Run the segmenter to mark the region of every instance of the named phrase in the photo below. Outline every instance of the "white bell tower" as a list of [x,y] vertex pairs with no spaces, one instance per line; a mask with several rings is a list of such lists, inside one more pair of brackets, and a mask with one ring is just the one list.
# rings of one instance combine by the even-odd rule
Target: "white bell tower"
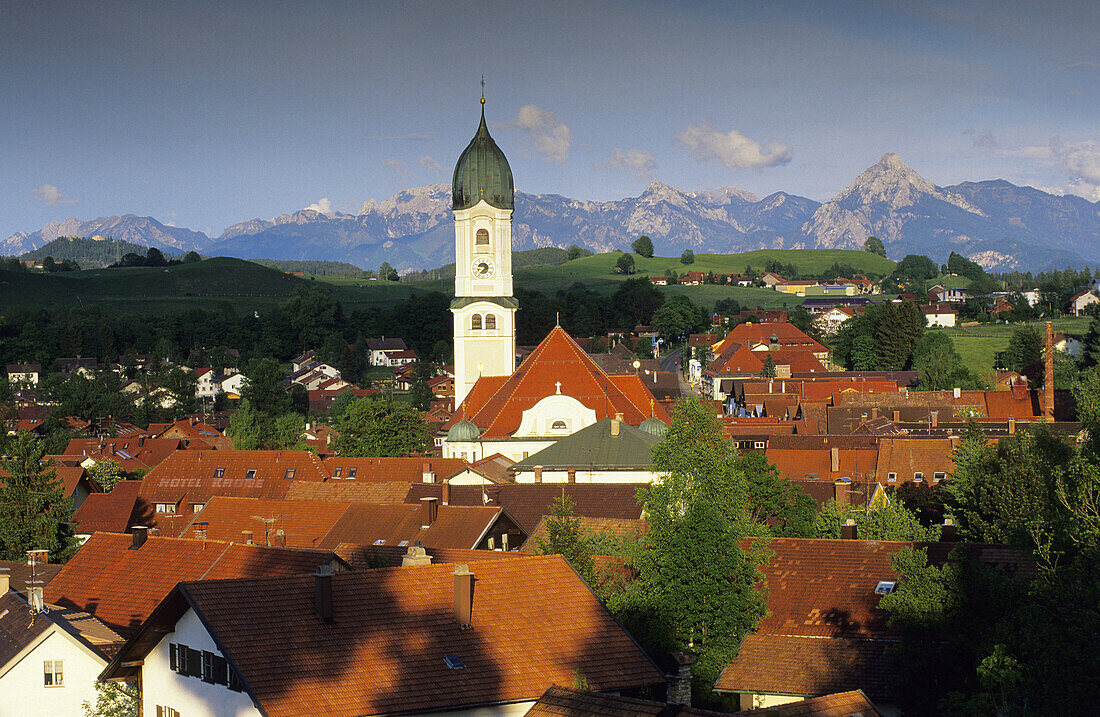
[[514,192],[511,171],[506,159],[489,134],[484,116],[484,98],[482,98],[482,117],[477,133],[457,162],[453,180],[453,206],[455,222],[455,250],[456,260],[455,297],[451,305],[454,321],[455,405],[456,411],[480,376],[510,376],[515,368],[515,314],[519,304],[514,297],[511,258],[511,217],[514,206]]

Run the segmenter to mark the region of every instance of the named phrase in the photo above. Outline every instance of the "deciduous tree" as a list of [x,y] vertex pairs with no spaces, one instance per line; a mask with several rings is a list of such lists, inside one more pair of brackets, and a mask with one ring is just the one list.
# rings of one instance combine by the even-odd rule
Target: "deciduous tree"
[[431,442],[427,429],[416,410],[412,406],[387,398],[369,396],[356,399],[337,422],[336,427],[340,434],[335,443],[336,450],[342,457],[396,457],[424,453],[430,448]]
[[647,258],[652,258],[654,251],[653,243],[649,237],[645,235],[642,235],[632,242],[631,247],[633,252]]

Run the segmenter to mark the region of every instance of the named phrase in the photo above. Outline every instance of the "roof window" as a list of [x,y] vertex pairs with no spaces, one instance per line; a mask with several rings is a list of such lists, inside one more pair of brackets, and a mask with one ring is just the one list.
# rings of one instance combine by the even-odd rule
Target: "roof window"
[[257,473],[256,469],[248,469],[245,475],[245,479],[254,479]]
[[891,472],[889,473],[888,474],[888,482],[896,482],[897,478],[897,473],[895,472]]
[[913,481],[916,482],[923,482],[924,477],[922,472],[915,472],[913,477]]
[[384,545],[387,541],[384,539],[378,539],[374,541],[373,545],[378,546]]
[[224,467],[220,467],[215,469],[214,474],[214,479],[220,479],[224,477],[225,469]]
[[451,669],[463,669],[466,667],[464,662],[460,657],[452,655],[448,655],[444,657],[446,665]]
[[284,477],[286,479],[293,479],[295,474],[295,469],[291,468],[290,468],[286,470]]
[[409,542],[408,540],[401,540],[398,545],[400,547],[404,547],[408,546]]
[[356,467],[349,467],[347,474],[347,479],[353,479],[356,477],[357,469]]
[[944,472],[935,472],[933,476],[933,482],[937,483],[945,479],[946,476]]
[[341,476],[342,468],[338,467],[334,469],[333,478],[341,478]]
[[896,587],[896,581],[879,581],[874,589],[874,593],[880,595],[886,595],[892,593]]

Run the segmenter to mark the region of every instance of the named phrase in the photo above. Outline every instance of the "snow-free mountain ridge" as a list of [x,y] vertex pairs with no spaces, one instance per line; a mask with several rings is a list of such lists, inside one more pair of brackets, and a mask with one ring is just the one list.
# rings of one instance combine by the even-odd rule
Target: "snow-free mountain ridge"
[[[576,244],[596,252],[629,251],[630,243],[642,233],[652,237],[657,254],[675,256],[684,251],[728,253],[766,248],[860,248],[868,236],[878,236],[894,260],[909,254],[925,254],[942,263],[952,250],[970,257],[988,268],[1033,270],[1100,263],[1100,205],[1076,196],[1057,196],[997,179],[938,188],[891,152],[861,173],[850,185],[825,204],[780,191],[763,198],[732,187],[688,192],[654,181],[638,196],[607,202],[593,202],[551,194],[535,195],[517,192],[513,224],[513,245],[516,250]],[[404,190],[381,202],[367,200],[356,215],[304,209],[269,219],[254,219],[228,227],[216,241],[199,232],[164,225],[151,218],[131,215],[50,224],[37,232],[15,234],[0,245],[0,253],[15,254],[34,249],[59,236],[98,234],[174,251],[197,250],[205,254],[246,258],[339,260],[373,268],[385,261],[400,269],[433,268],[445,263],[454,251],[449,185],[441,183]]]

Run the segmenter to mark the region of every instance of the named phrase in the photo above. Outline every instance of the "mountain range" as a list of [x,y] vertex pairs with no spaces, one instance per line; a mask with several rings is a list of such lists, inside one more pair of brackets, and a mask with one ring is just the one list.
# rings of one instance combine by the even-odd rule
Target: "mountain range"
[[[678,255],[683,251],[727,253],[767,248],[861,248],[868,235],[879,236],[893,260],[909,254],[924,254],[942,263],[953,250],[992,270],[1038,270],[1100,263],[1100,204],[1075,196],[1058,196],[998,179],[938,187],[904,164],[896,154],[886,154],[833,199],[824,203],[780,191],[763,198],[732,188],[688,192],[654,181],[638,196],[610,202],[585,201],[552,194],[533,195],[517,191],[513,219],[513,248],[519,250],[576,244],[596,252],[629,250],[630,243],[642,233],[651,237],[658,255]],[[399,270],[436,268],[453,255],[453,234],[449,184],[437,184],[404,190],[383,202],[367,201],[356,215],[304,209],[270,219],[255,219],[230,226],[216,239],[195,231],[165,225],[150,217],[127,216],[50,223],[36,233],[16,233],[0,244],[0,254],[19,254],[39,247],[59,236],[102,235],[176,252],[194,249],[204,254],[244,258],[338,260],[369,268],[388,262]]]

